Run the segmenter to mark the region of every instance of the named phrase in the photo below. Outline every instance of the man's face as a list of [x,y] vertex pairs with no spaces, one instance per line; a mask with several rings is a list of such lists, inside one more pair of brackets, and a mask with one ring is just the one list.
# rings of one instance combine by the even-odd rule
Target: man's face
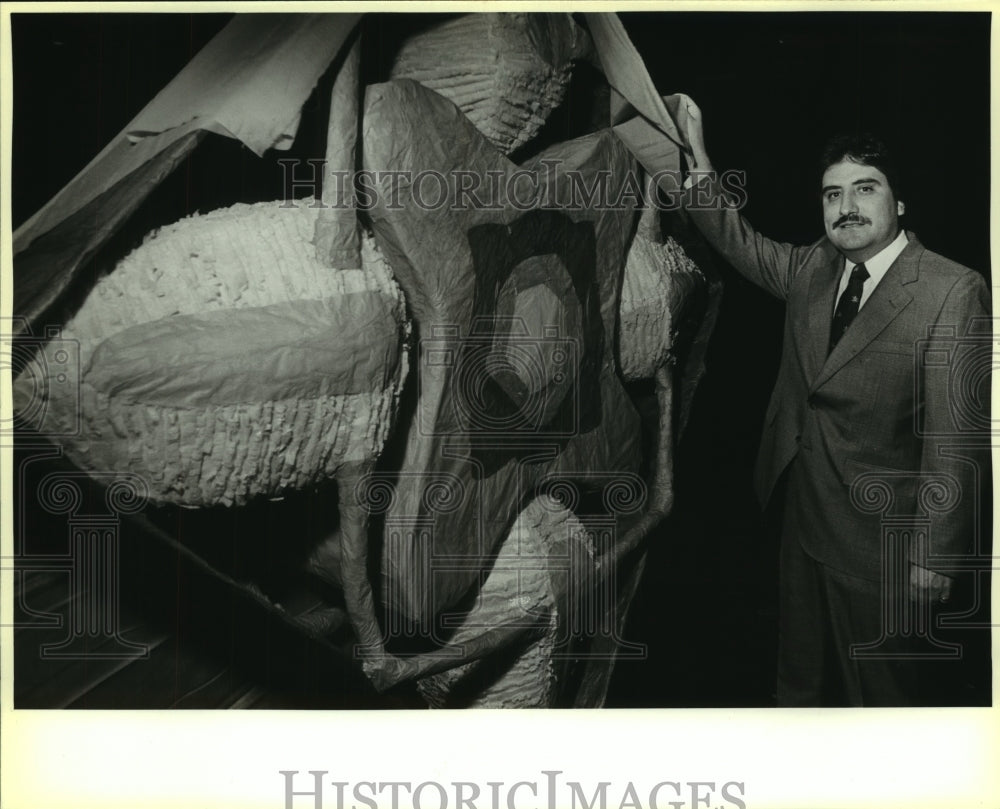
[[899,230],[898,216],[904,213],[903,203],[897,201],[884,174],[874,167],[846,159],[829,167],[824,173],[822,183],[823,215],[827,236],[846,257],[856,263],[866,262],[894,240]]

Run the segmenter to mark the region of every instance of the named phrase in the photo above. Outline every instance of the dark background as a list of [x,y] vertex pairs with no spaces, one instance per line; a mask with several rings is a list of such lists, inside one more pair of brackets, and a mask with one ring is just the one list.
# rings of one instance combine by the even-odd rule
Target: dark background
[[[744,213],[766,235],[789,242],[811,242],[822,235],[816,159],[826,137],[843,130],[876,130],[894,145],[903,165],[905,224],[928,248],[990,275],[989,236],[989,13],[650,13],[620,15],[661,93],[689,93],[702,108],[709,151],[717,168],[745,170],[749,197]],[[677,512],[653,540],[649,566],[625,635],[650,646],[645,662],[620,662],[608,703],[615,706],[769,705],[774,677],[776,559],[773,539],[763,530],[749,484],[765,403],[778,365],[783,307],[715,260],[726,289],[706,374],[677,457]],[[55,194],[225,25],[231,15],[13,15],[14,96],[12,207],[15,228]],[[273,158],[322,155],[323,107],[315,95],[306,106],[299,136],[291,152],[259,158],[237,142],[211,135],[141,208],[125,230],[124,243],[137,243],[148,230],[198,210],[281,197],[284,179]],[[949,674],[960,703],[982,701],[986,651],[971,631],[968,660]],[[369,59],[377,63],[393,44],[382,32],[405,28],[411,15],[367,19]],[[573,120],[573,109],[560,110],[554,121]]]

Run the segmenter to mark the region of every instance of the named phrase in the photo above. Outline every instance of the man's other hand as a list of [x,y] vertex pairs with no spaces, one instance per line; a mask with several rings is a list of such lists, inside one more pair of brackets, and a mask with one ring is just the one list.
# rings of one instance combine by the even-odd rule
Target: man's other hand
[[932,603],[939,601],[944,603],[949,600],[953,581],[952,577],[921,567],[915,564],[910,564],[910,599],[917,600],[923,598]]

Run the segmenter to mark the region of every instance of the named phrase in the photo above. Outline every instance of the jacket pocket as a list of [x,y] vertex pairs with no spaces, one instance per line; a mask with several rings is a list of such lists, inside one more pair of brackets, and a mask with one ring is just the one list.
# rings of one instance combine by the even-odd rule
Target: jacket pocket
[[891,513],[896,515],[911,514],[915,506],[916,491],[920,472],[916,470],[902,470],[855,459],[849,459],[843,464],[842,481],[850,490],[850,496],[853,504],[862,511],[872,512]]
[[875,340],[867,346],[867,351],[881,352],[890,354],[903,355],[911,358],[915,356],[916,346],[914,342],[885,340]]

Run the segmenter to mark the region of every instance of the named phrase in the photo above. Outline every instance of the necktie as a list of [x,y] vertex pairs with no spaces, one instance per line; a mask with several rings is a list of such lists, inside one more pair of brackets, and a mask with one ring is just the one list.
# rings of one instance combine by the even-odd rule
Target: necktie
[[870,277],[864,264],[858,264],[853,268],[846,288],[837,304],[832,323],[828,353],[832,351],[858,312],[865,280]]

